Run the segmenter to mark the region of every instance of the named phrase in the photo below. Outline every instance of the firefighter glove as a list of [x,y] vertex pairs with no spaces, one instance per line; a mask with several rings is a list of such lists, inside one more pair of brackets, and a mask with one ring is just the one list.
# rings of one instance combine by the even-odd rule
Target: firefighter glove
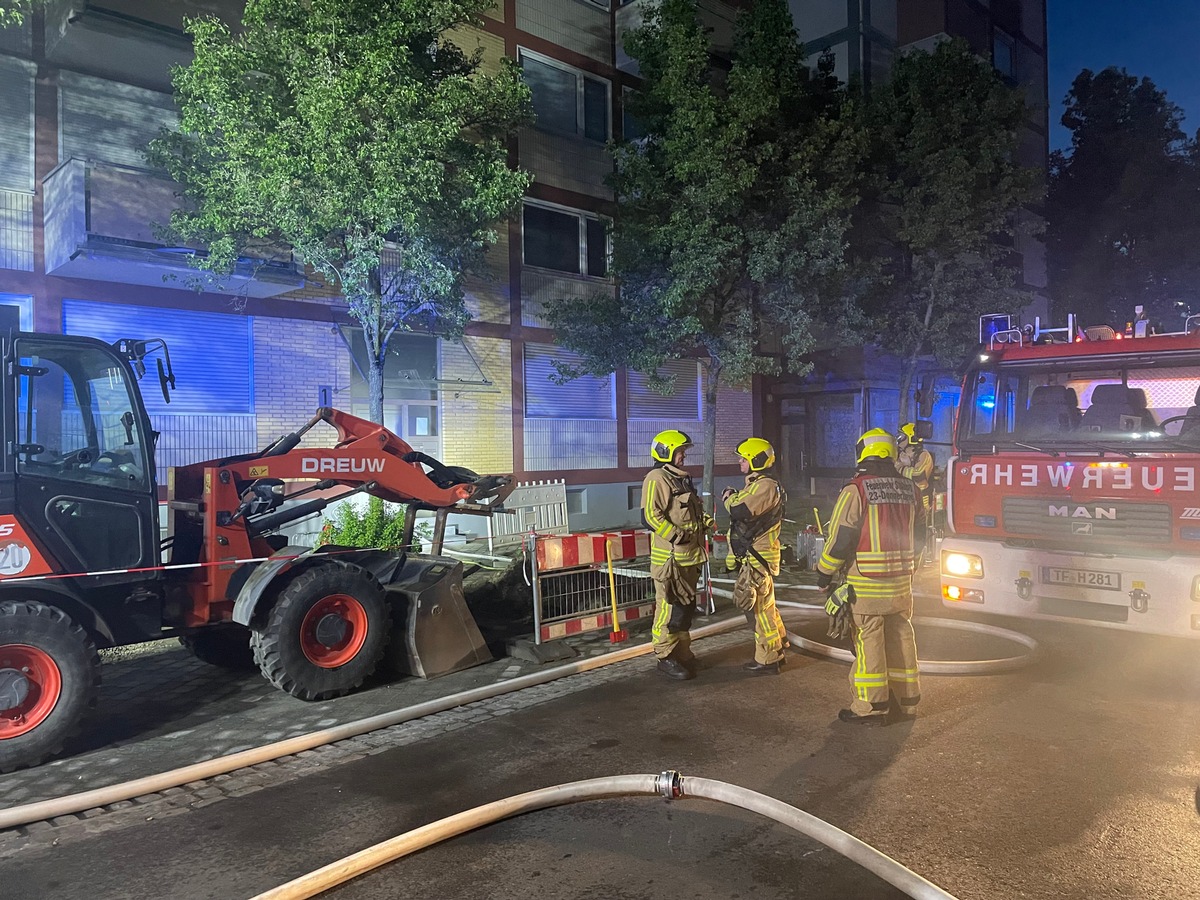
[[850,606],[853,602],[850,585],[845,582],[829,594],[825,606],[826,613],[831,617],[839,615],[843,608]]
[[830,595],[826,603],[826,611],[829,616],[828,636],[835,639],[849,639],[853,637],[854,627],[852,608],[855,599],[853,591],[849,584],[843,583],[836,588]]

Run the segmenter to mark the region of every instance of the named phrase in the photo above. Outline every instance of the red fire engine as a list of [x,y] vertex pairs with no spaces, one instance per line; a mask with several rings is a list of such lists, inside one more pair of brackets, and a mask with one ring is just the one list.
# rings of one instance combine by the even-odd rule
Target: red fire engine
[[947,467],[947,532],[940,551],[943,604],[1003,615],[1074,622],[1158,634],[1200,637],[1200,316],[1189,317],[1181,333],[1154,334],[1142,316],[1122,332],[1105,325],[1079,330],[1071,318],[1066,328],[1001,331],[991,336],[966,374],[955,430],[954,454]]

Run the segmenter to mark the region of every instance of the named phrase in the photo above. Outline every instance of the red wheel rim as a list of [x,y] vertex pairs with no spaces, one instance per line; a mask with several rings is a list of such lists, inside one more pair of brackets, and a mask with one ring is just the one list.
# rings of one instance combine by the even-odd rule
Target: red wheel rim
[[18,706],[0,711],[0,740],[15,738],[30,732],[44,722],[55,708],[62,691],[62,676],[59,668],[50,655],[33,646],[17,644],[0,646],[0,668],[22,671],[30,681],[28,694]]
[[[366,639],[368,627],[368,616],[366,610],[358,600],[346,594],[331,594],[318,600],[306,614],[302,623],[300,639],[302,650],[309,661],[322,668],[336,668],[349,663],[360,651]],[[318,626],[328,617],[335,617],[344,629],[342,636],[333,645],[328,645],[318,638]]]

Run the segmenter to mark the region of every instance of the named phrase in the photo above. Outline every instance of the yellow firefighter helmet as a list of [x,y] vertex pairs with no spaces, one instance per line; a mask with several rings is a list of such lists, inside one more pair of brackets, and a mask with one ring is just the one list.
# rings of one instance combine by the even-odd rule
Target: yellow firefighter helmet
[[693,443],[689,435],[681,430],[669,429],[658,433],[653,439],[650,449],[650,454],[655,461],[662,463],[671,463],[676,452],[681,448],[685,449],[691,447]]
[[859,439],[856,446],[857,454],[857,462],[861,463],[868,458],[893,459],[897,457],[896,441],[891,434],[881,428],[874,428],[864,433]]
[[748,461],[751,471],[757,472],[773,466],[776,460],[775,452],[771,444],[764,439],[756,437],[750,437],[739,444],[736,450],[737,454]]
[[902,424],[897,439],[898,444],[905,444],[918,445],[923,443],[923,438],[917,434],[916,424],[914,421]]

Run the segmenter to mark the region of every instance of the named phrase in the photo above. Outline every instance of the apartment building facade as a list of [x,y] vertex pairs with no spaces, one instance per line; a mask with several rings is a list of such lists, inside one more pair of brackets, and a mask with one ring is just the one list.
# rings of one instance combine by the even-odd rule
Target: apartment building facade
[[[1025,93],[1029,116],[1020,138],[1020,157],[1025,164],[1045,174],[1048,164],[1048,129],[1046,0],[788,0],[796,27],[812,61],[825,52],[833,55],[835,74],[844,81],[860,78],[867,90],[885,81],[895,56],[911,49],[929,49],[952,36],[964,39],[978,56],[989,61],[1004,80]],[[778,415],[778,434],[786,476],[795,496],[827,497],[834,493],[848,472],[847,450],[865,427],[896,428],[900,404],[897,363],[872,353],[848,352],[816,359],[812,374],[772,385],[775,403],[768,412]],[[957,378],[931,363],[917,378],[931,404],[927,408],[937,442],[948,443],[960,394]],[[1048,315],[1045,245],[1039,237],[1023,236],[1011,248],[1019,258],[1024,287],[1035,299],[1022,314],[1027,320]],[[1040,210],[1027,208],[1019,214],[1036,233]],[[944,446],[939,451],[943,461],[947,452]]]
[[[226,280],[204,282],[183,260],[189,249],[169,246],[160,227],[177,201],[173,183],[148,168],[141,152],[161,128],[179,121],[171,96],[169,69],[191,59],[184,17],[208,13],[236,23],[242,0],[55,2],[20,27],[0,31],[0,303],[19,308],[23,328],[102,337],[163,337],[169,345],[179,384],[168,407],[154,388],[144,392],[159,439],[160,480],[167,466],[259,448],[307,420],[320,404],[367,414],[363,341],[341,298],[306,271],[286,252],[245,260]],[[449,463],[483,471],[513,471],[523,480],[566,480],[573,527],[601,527],[637,521],[637,489],[647,464],[650,438],[664,427],[682,428],[701,440],[702,368],[691,360],[672,365],[678,388],[671,398],[658,395],[637,372],[556,384],[556,363],[573,361],[545,324],[545,306],[556,299],[617,289],[608,274],[606,224],[614,211],[605,141],[620,129],[620,96],[632,76],[619,66],[617,34],[637,18],[639,1],[612,6],[605,0],[499,0],[481,27],[455,36],[468,49],[482,48],[485,66],[498,66],[504,55],[518,60],[531,87],[538,121],[516,139],[516,158],[536,176],[518,215],[501,227],[484,276],[471,280],[467,299],[473,318],[462,341],[411,333],[396,338],[385,376],[385,424],[414,446]],[[724,390],[717,409],[719,475],[727,482],[738,476],[733,446],[758,426],[761,412],[755,392]],[[733,8],[710,2],[727,28]]]

